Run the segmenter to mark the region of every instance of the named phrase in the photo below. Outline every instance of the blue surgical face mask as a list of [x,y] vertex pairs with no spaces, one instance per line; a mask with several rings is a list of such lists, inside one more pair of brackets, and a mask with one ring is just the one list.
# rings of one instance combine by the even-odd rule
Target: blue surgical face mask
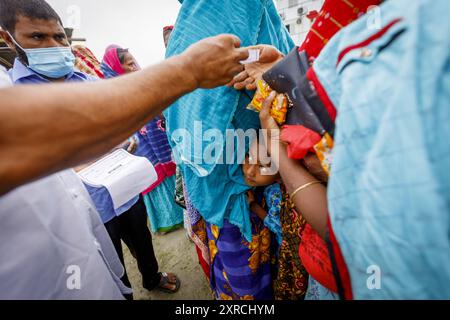
[[71,47],[53,47],[49,48],[27,49],[22,48],[9,33],[12,40],[18,48],[20,48],[26,55],[28,62],[28,67],[35,72],[46,77],[54,79],[59,79],[64,77],[73,72],[74,70],[75,57],[72,51]]

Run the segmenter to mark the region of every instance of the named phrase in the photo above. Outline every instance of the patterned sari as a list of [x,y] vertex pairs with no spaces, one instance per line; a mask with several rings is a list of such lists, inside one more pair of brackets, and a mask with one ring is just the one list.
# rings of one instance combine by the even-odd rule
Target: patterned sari
[[197,210],[193,207],[188,194],[185,189],[185,195],[188,218],[191,228],[191,236],[196,246],[200,264],[210,280],[210,284],[216,299],[221,300],[273,300],[272,278],[274,258],[273,260],[273,236],[262,220],[254,214],[251,214],[252,242],[246,241],[239,228],[225,220],[222,228],[206,223]]
[[274,282],[275,300],[303,300],[307,291],[308,285],[308,274],[299,256],[299,247],[301,243],[302,235],[304,229],[306,225],[306,220],[295,211],[293,203],[291,202],[287,193],[285,191],[281,208],[281,214],[280,214],[283,238],[282,244],[279,251],[278,268],[278,273],[277,278]]
[[195,244],[199,262],[207,278],[210,279],[210,253],[209,251],[205,220],[203,219],[198,211],[193,205],[190,199],[185,186],[183,183],[183,188],[186,207],[185,222],[190,237]]
[[72,50],[76,58],[75,66],[78,70],[82,72],[98,78],[103,79],[104,77],[103,73],[101,70],[100,63],[90,49],[86,47],[79,45],[72,46]]
[[216,226],[207,223],[207,237],[209,241],[211,268],[211,276],[210,283],[217,300],[273,300],[272,277],[271,250],[271,233],[260,218],[253,214],[251,217],[252,233],[252,242],[246,241],[237,227],[225,220],[223,228],[220,229]]

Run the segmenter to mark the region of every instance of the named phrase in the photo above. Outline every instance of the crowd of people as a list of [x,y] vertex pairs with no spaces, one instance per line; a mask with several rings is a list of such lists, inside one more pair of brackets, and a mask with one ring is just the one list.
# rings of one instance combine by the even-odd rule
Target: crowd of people
[[[450,299],[450,156],[450,127],[445,120],[450,119],[450,23],[439,18],[450,6],[447,0],[326,0],[303,43],[295,44],[283,24],[272,0],[183,1],[176,25],[163,28],[166,61],[143,70],[130,50],[111,44],[100,61],[87,47],[70,44],[59,15],[43,0],[0,0],[0,35],[17,56],[12,69],[0,71],[0,143],[0,299],[134,299],[125,267],[122,241],[136,260],[145,289],[175,294],[185,280],[172,273],[160,272],[150,232],[164,234],[184,227],[197,252],[198,260],[216,300]],[[88,185],[76,174],[118,148],[148,160],[156,171],[156,181],[117,209],[107,188]],[[227,141],[208,141],[197,131],[199,122],[204,132],[213,131],[226,138],[228,132],[259,132],[250,139],[236,140],[231,151],[245,150],[244,154],[224,163],[230,147]],[[68,285],[76,266],[80,271],[80,285]],[[256,49],[259,56],[255,61],[245,62]],[[190,135],[190,139],[178,139],[180,129]],[[283,103],[286,111],[280,120]],[[373,12],[378,15],[374,25]]]

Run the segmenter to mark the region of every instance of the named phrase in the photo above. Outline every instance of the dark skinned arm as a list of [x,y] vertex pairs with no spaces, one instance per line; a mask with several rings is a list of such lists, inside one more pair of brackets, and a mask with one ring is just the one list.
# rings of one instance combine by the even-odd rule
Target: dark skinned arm
[[96,83],[25,86],[0,90],[0,195],[26,183],[67,168],[71,168],[101,156],[126,139],[180,97],[198,88],[212,88],[226,84],[244,68],[238,62],[248,57],[248,50],[240,48],[240,40],[234,36],[223,35],[206,39],[192,46],[184,53],[141,71],[123,77]]
[[[317,180],[314,176],[310,174],[300,162],[289,158],[286,145],[280,139],[280,129],[275,121],[270,115],[270,109],[272,102],[275,97],[275,91],[264,101],[263,108],[260,114],[262,128],[268,130],[268,135],[269,141],[266,141],[267,147],[270,153],[272,161],[278,167],[283,181],[289,194],[291,194],[298,188],[306,184]],[[295,207],[322,238],[325,238],[327,227],[328,206],[327,205],[327,192],[326,187],[321,184],[315,184],[295,194],[294,199],[290,199],[294,202]]]

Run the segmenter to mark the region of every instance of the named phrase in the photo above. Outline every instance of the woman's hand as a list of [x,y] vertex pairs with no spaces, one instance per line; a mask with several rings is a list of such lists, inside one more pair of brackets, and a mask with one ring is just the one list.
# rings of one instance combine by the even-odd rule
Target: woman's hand
[[313,175],[314,177],[323,182],[328,182],[328,175],[323,168],[321,163],[318,157],[314,154],[308,154],[303,160],[303,162],[309,173]]
[[260,219],[264,221],[264,220],[267,216],[267,213],[257,202],[253,191],[248,191],[247,195],[248,197],[248,201],[250,208],[251,211],[257,215]]
[[138,146],[138,142],[137,141],[134,137],[129,140],[129,144],[126,149],[128,153],[133,154],[137,151]]
[[262,79],[262,75],[269,70],[281,60],[283,59],[284,55],[275,48],[275,47],[267,45],[261,45],[249,48],[250,49],[260,49],[260,58],[259,62],[249,64],[245,66],[245,70],[238,74],[227,86],[233,86],[237,90],[241,90],[245,89],[250,90],[256,90],[256,80]]
[[250,191],[247,192],[247,196],[249,205],[252,205],[256,200],[254,193],[251,189]]
[[131,154],[134,154],[136,152],[137,148],[137,144],[134,142],[132,142],[127,148],[127,152]]
[[273,102],[277,95],[276,91],[272,91],[268,97],[262,104],[262,109],[259,115],[262,129],[267,131],[267,137],[271,140],[280,140],[281,130],[277,123],[271,115],[271,109]]
[[281,141],[281,130],[277,123],[271,115],[271,110],[272,104],[277,94],[274,90],[264,102],[263,101],[262,109],[259,116],[260,116],[261,125],[263,132],[263,138],[268,154],[269,154],[273,164],[278,168],[280,167],[280,162],[281,156],[280,152],[284,149],[286,149],[286,145]]

